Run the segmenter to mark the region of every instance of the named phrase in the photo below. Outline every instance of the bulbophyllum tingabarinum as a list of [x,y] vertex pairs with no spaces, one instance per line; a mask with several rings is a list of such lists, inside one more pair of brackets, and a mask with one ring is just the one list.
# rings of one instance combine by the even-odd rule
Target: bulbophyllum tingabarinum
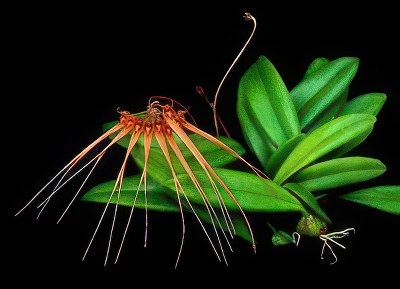
[[[145,112],[131,114],[127,111],[118,109],[119,120],[104,125],[104,133],[75,157],[28,202],[17,214],[50,191],[39,204],[39,214],[70,180],[85,170],[89,172],[61,215],[59,222],[75,200],[79,198],[86,182],[99,162],[113,145],[117,144],[127,150],[115,180],[100,184],[87,191],[81,198],[85,201],[103,203],[105,207],[84,255],[84,259],[110,207],[114,206],[105,260],[108,261],[119,206],[130,209],[129,217],[119,243],[115,261],[118,260],[135,208],[145,209],[145,245],[147,241],[148,210],[180,213],[182,221],[182,240],[178,250],[177,265],[181,255],[185,232],[185,213],[194,215],[218,259],[227,263],[224,246],[232,250],[229,238],[236,235],[248,240],[255,250],[256,241],[247,214],[253,212],[275,213],[280,212],[298,212],[302,216],[292,237],[282,231],[273,230],[273,243],[277,245],[292,243],[299,244],[299,235],[319,237],[323,242],[321,258],[327,246],[336,260],[336,256],[329,242],[344,248],[336,239],[347,236],[354,228],[328,233],[325,229],[333,223],[319,204],[321,200],[328,200],[333,189],[367,181],[386,172],[386,166],[378,159],[347,154],[363,142],[373,130],[378,114],[386,100],[386,94],[375,92],[351,97],[350,85],[359,67],[359,59],[355,57],[341,57],[332,60],[322,57],[316,58],[309,66],[297,85],[289,89],[270,60],[262,55],[243,74],[238,85],[236,111],[243,135],[247,145],[261,165],[262,170],[251,164],[244,158],[245,148],[228,134],[217,114],[217,98],[222,84],[252,37],[256,27],[256,19],[247,12],[244,18],[253,22],[253,29],[250,36],[223,78],[210,105],[213,111],[216,136],[197,128],[194,118],[183,105],[168,97],[160,96],[150,97]],[[400,215],[400,185],[382,185],[344,193],[338,197],[344,200],[354,202],[395,215]],[[143,172],[132,176],[126,170],[126,163],[131,159]],[[226,168],[226,165],[238,160],[245,164],[248,171]],[[218,125],[222,125],[227,136],[220,136]],[[197,87],[199,94],[205,95],[201,88]]]

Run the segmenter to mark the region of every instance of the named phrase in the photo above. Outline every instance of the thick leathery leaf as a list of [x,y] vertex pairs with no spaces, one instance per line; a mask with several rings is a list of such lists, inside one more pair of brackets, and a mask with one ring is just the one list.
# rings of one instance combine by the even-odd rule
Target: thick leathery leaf
[[[164,212],[179,212],[180,210],[175,190],[174,192],[170,191],[166,188],[159,185],[150,178],[147,178],[147,205],[144,198],[144,188],[143,183],[139,191],[138,196],[135,204],[135,208],[142,209],[148,208],[146,209]],[[112,204],[118,204],[123,206],[132,207],[140,179],[140,175],[125,177],[118,202],[118,197],[117,192],[115,192],[110,202]],[[115,180],[109,181],[96,186],[83,195],[82,200],[85,201],[102,203],[106,204],[110,200],[110,195],[115,185]],[[236,235],[252,243],[252,239],[248,228],[242,214],[235,212],[230,212],[230,218],[233,223],[235,229]],[[204,222],[211,223],[211,220],[208,211],[202,206],[196,206],[195,211],[198,217]],[[182,209],[190,213],[193,213],[192,209],[182,199]],[[222,215],[220,213],[219,220],[224,230],[228,231],[226,224]]]
[[[320,114],[313,122],[313,123],[308,125],[308,127],[302,129],[303,132],[310,132],[314,130],[339,115],[340,112],[343,108],[346,102],[349,90],[348,86],[339,98],[335,101]],[[327,58],[321,57],[315,59],[309,66],[303,78],[303,79],[314,73],[318,73],[317,71],[321,69],[325,66],[330,62]]]
[[[229,216],[233,224],[235,232],[235,235],[240,237],[252,244],[253,240],[246,222],[241,213],[237,212],[229,212]],[[212,224],[211,218],[208,211],[203,207],[196,206],[195,211],[199,218],[204,222],[208,224]],[[217,212],[218,217],[219,221],[224,231],[229,232],[225,219],[221,213]]]
[[360,190],[342,195],[341,194],[340,198],[367,206],[386,212],[398,215],[400,215],[400,185],[385,185],[383,186],[378,186]]
[[363,142],[370,134],[373,130],[373,125],[372,125],[366,129],[357,136],[352,139],[346,143],[331,151],[319,159],[319,161],[325,161],[330,159],[337,158],[344,156],[345,154],[353,149]]
[[302,185],[310,191],[315,191],[329,189],[365,181],[383,174],[386,170],[385,165],[380,161],[376,159],[364,157],[348,157],[346,158],[342,158],[334,159],[312,165],[300,171],[290,178],[290,181],[298,183]]
[[[276,148],[286,142],[287,140],[300,133],[300,128],[295,109],[288,91],[281,77],[271,62],[264,56],[260,56],[257,60],[244,74],[240,80],[238,92],[238,106],[242,106],[245,108],[238,108],[238,113],[246,110],[250,116],[255,117],[270,141]],[[246,124],[241,124],[245,134],[247,134],[246,130],[247,128]]]
[[[257,176],[251,173],[220,168],[214,170],[231,191],[243,210],[257,212],[276,212],[299,211],[304,211],[303,207],[297,199],[284,189],[272,181]],[[211,205],[215,208],[220,207],[219,201],[215,191],[204,171],[195,171],[196,178],[209,200]],[[190,201],[199,204],[204,204],[202,197],[190,178],[187,174],[180,174],[178,177],[185,193]],[[238,211],[239,209],[237,205],[228,194],[216,180],[214,180],[223,199],[228,210]],[[173,179],[165,182],[165,186],[175,191],[175,184]]]
[[237,104],[237,112],[242,132],[246,142],[250,149],[254,154],[257,158],[262,166],[265,167],[267,161],[270,157],[276,150],[276,145],[271,140],[258,119],[252,114],[244,97],[239,97]]
[[344,57],[333,60],[310,74],[301,81],[292,89],[290,93],[297,112],[300,123],[301,129],[307,128],[308,127],[341,97],[352,81],[357,71],[359,63],[359,59],[354,57]]
[[279,246],[286,245],[290,243],[294,243],[294,241],[292,237],[288,234],[285,232],[281,230],[277,230],[279,231],[274,232],[272,238],[272,242],[275,246]]
[[349,90],[349,87],[347,87],[344,92],[340,95],[336,101],[335,101],[320,114],[308,127],[302,130],[308,133],[309,133],[331,120],[340,115],[340,113],[343,109],[346,103]]
[[[150,153],[146,171],[147,175],[152,177],[157,183],[162,184],[167,180],[171,178],[172,174],[171,169],[161,149],[157,148],[152,148]],[[144,162],[145,158],[143,146],[135,146],[131,153],[132,158],[134,159],[137,166],[142,170],[144,169]],[[178,159],[172,154],[171,158],[174,165],[174,168],[177,173],[183,173],[184,170]],[[193,163],[194,166],[200,166],[196,163]]]
[[288,183],[283,186],[289,191],[297,196],[308,210],[308,211],[311,215],[315,215],[321,219],[322,220],[328,223],[331,223],[331,220],[329,218],[319,205],[315,196],[308,190],[303,186],[299,184],[293,183]]
[[300,135],[294,137],[290,139],[284,144],[278,148],[268,161],[266,166],[265,167],[265,172],[272,178],[274,177],[276,173],[279,169],[282,164],[286,159],[288,156],[298,144],[300,141],[304,139],[305,135],[306,134],[298,134]]
[[[196,145],[196,146],[206,159],[210,166],[215,167],[226,165],[237,160],[234,156],[198,135],[191,135],[191,139]],[[161,149],[155,144],[156,140],[154,138],[150,152],[149,160],[147,166],[147,174],[153,177],[158,183],[162,184],[172,177],[171,169]],[[187,147],[177,138],[175,138],[186,161],[193,170],[201,170],[201,166],[197,160]],[[139,145],[133,148],[131,155],[140,169],[144,169],[144,150],[143,146]],[[170,157],[176,174],[181,174],[186,172],[174,152],[170,149]],[[232,148],[235,149],[238,154],[243,154],[244,150],[235,140],[224,137],[219,137],[219,139]]]
[[[189,137],[193,142],[196,146],[200,152],[206,159],[208,163],[212,166],[223,166],[238,160],[228,152],[224,150],[215,144],[208,140],[203,137],[196,134],[190,134]],[[216,139],[218,139],[231,148],[240,155],[244,155],[245,151],[244,147],[238,142],[231,138],[221,136]],[[186,160],[190,164],[196,161],[195,158],[188,148],[187,148],[179,138],[175,138]]]
[[303,78],[307,77],[314,72],[320,69],[328,63],[330,62],[330,60],[324,57],[320,57],[318,58],[317,58],[313,61],[311,63],[308,67]]
[[368,131],[372,127],[376,120],[374,116],[366,114],[353,114],[339,117],[327,123],[309,134],[297,145],[286,159],[276,174],[274,180],[277,184],[281,184],[288,178],[300,169],[313,162],[330,152],[337,149]]
[[387,97],[384,93],[370,93],[358,96],[348,101],[342,110],[341,115],[353,114],[358,113],[363,113],[370,114],[374,116],[378,116],[377,115],[383,106],[385,102]]
[[332,82],[340,80],[344,81],[347,79],[346,83],[342,84],[338,83],[344,88],[348,86],[358,69],[359,59],[354,57],[343,57],[334,60],[313,71],[305,77],[291,90],[290,94],[296,107],[296,111],[300,111],[306,104],[322,90],[326,89],[327,86],[331,86]]
[[[179,207],[177,199],[173,199],[171,193],[165,193],[166,189],[159,185],[150,178],[147,178],[147,208],[151,210],[174,212],[179,212]],[[134,200],[140,181],[140,175],[136,175],[124,178],[118,202],[118,190],[115,191],[110,202],[112,204],[117,204],[125,206],[132,207],[134,202]],[[107,203],[110,198],[116,182],[116,180],[112,180],[98,185],[91,189],[82,196],[82,201],[87,201],[103,203]],[[135,207],[143,209],[146,208],[146,204],[144,196],[144,185],[142,184],[138,192],[138,196],[136,202]]]

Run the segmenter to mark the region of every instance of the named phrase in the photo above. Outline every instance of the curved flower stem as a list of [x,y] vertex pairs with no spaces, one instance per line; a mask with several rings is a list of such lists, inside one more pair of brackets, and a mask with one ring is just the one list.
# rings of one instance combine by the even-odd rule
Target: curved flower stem
[[251,39],[252,38],[256,28],[256,20],[250,13],[246,12],[243,17],[246,21],[250,21],[249,20],[253,21],[254,26],[252,31],[251,34],[243,47],[231,65],[228,69],[218,87],[216,93],[214,97],[214,101],[212,107],[213,107],[214,119],[214,123],[216,131],[216,135],[219,136],[218,121],[218,116],[216,110],[216,105],[219,92],[227,76],[245,49],[248,45]]

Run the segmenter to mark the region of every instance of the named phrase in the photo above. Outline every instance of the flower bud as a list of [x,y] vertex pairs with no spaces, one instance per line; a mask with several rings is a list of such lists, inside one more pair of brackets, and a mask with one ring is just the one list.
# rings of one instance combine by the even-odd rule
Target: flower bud
[[294,241],[292,237],[285,232],[280,230],[279,231],[275,231],[272,237],[272,242],[275,246],[284,245],[291,243],[294,243]]
[[309,216],[303,216],[299,221],[297,225],[296,230],[300,235],[305,235],[313,237],[318,237],[321,235],[325,234],[327,231],[327,224],[323,221],[316,217],[312,215],[307,215]]

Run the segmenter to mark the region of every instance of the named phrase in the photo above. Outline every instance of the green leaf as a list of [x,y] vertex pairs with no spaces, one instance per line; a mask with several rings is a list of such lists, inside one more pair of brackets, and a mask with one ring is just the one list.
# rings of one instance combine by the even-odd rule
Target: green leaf
[[[277,212],[300,211],[304,211],[304,208],[298,200],[284,189],[272,181],[257,176],[251,173],[220,168],[216,168],[215,171],[220,178],[224,181],[233,194],[243,210],[257,212]],[[194,171],[199,183],[206,195],[211,205],[215,208],[220,207],[219,200],[210,181],[204,171]],[[195,203],[204,205],[204,202],[200,194],[190,178],[187,174],[179,174],[178,178],[182,186],[185,193],[190,201]],[[239,209],[237,205],[223,188],[214,180],[224,202],[226,206],[229,210],[238,211]],[[175,191],[175,184],[173,179],[165,182],[165,186]]]
[[314,72],[320,69],[324,66],[330,62],[330,60],[326,58],[322,57],[318,57],[320,58],[317,58],[311,63],[307,69],[305,74],[303,78],[305,78],[307,77]]
[[[148,208],[146,209],[164,212],[180,212],[179,206],[176,197],[176,192],[163,187],[155,182],[151,178],[147,178],[147,205],[144,198],[144,186],[142,185],[138,192],[138,196],[135,204],[135,208],[142,209]],[[115,192],[110,202],[112,204],[118,204],[123,206],[132,207],[141,175],[137,175],[124,178],[123,186],[120,193],[119,202],[117,192]],[[96,186],[83,195],[81,200],[106,204],[110,199],[111,193],[114,188],[116,180],[109,181]],[[235,229],[236,235],[252,243],[252,239],[248,228],[242,214],[235,212],[230,212],[230,219],[231,219]],[[196,206],[195,211],[198,217],[204,222],[211,224],[211,220],[208,212],[204,206]],[[183,200],[182,205],[183,210],[193,214],[193,212],[189,206]],[[227,227],[222,215],[219,218],[222,228],[226,231],[228,231]]]
[[[191,139],[207,161],[211,167],[220,167],[238,160],[228,152],[209,141],[197,135],[190,135]],[[148,174],[161,184],[172,177],[170,166],[168,164],[162,151],[156,144],[151,149],[147,169]],[[196,158],[177,136],[176,140],[186,161],[193,170],[201,170],[202,168]],[[144,168],[144,147],[139,145],[133,149],[131,154],[138,166],[142,169]],[[244,148],[239,143],[232,139],[224,137],[217,138],[233,149],[241,156],[244,152]],[[170,157],[176,174],[186,173],[186,172],[178,159],[172,150],[170,150]],[[153,144],[157,141],[153,138]]]
[[[316,117],[314,121],[305,128],[303,128],[302,132],[310,132],[338,116],[343,108],[346,102],[349,90],[349,85],[340,96],[334,101],[317,117]],[[326,66],[330,62],[327,58],[321,57],[315,59],[309,66],[303,78],[304,79],[308,77],[308,76],[313,77],[312,75],[318,74],[320,70]]]
[[245,220],[242,215],[243,214],[235,213],[230,213],[230,217],[233,223],[235,230],[235,235],[240,237],[247,241],[251,244],[253,243],[253,239],[252,238],[247,224]]
[[[190,134],[189,137],[193,142],[196,146],[200,152],[205,158],[209,164],[213,167],[223,166],[231,163],[238,160],[228,152],[221,148],[217,145],[199,135],[195,134]],[[220,136],[216,138],[218,139],[231,148],[240,155],[244,155],[245,151],[244,147],[238,142],[234,139],[222,136]],[[183,155],[189,164],[191,164],[197,161],[194,156],[190,151],[178,137],[175,137],[176,141],[181,150]]]
[[331,151],[326,154],[319,159],[319,161],[325,161],[331,159],[342,157],[342,156],[356,147],[364,141],[370,134],[373,130],[374,126],[372,125],[368,127],[358,135],[346,143]]
[[292,237],[288,234],[285,232],[281,230],[274,232],[272,238],[272,243],[276,246],[286,245],[290,243],[294,243],[294,241]]
[[[209,164],[213,167],[218,167],[226,165],[238,160],[228,152],[224,150],[210,141],[198,135],[194,134],[189,136],[203,156],[204,156]],[[240,155],[244,155],[245,151],[244,147],[238,142],[232,138],[221,136],[217,137],[217,138]],[[190,164],[190,158],[194,159],[193,155],[186,147],[182,151]],[[184,146],[182,142],[181,148]]]
[[[330,106],[326,108],[324,112],[319,115],[308,127],[303,129],[303,131],[311,132],[312,131],[331,120],[339,115],[344,106],[346,102],[349,90],[349,87],[347,87],[337,100],[333,102]],[[314,60],[310,65],[307,70],[303,79],[314,73],[318,73],[317,71],[327,65],[330,61],[326,58],[321,57]]]
[[298,134],[300,135],[294,137],[290,139],[284,144],[278,148],[268,161],[266,165],[264,170],[270,177],[274,177],[276,173],[279,169],[288,156],[298,144],[298,143],[304,139],[305,135],[306,134]]
[[[235,235],[240,237],[247,241],[251,244],[253,243],[253,240],[246,222],[242,214],[237,212],[229,212],[229,216],[233,224],[235,232]],[[201,220],[208,224],[212,224],[211,218],[208,211],[203,207],[205,206],[198,207],[198,205],[195,209],[198,216]],[[223,230],[226,232],[229,232],[226,222],[222,214],[220,213],[218,214],[218,218]]]
[[[148,178],[147,181],[147,208],[151,210],[170,212],[179,212],[178,200],[172,198],[170,193],[165,193],[166,189],[159,185],[150,178]],[[136,175],[134,176],[126,177],[123,182],[118,202],[118,190],[113,193],[110,203],[114,204],[118,203],[124,206],[132,207],[140,180],[141,175]],[[91,189],[82,196],[82,200],[101,203],[106,203],[109,201],[116,182],[116,180],[112,180],[98,185]],[[136,202],[135,207],[143,209],[146,207],[146,204],[144,196],[144,187],[143,183],[138,192],[138,196]]]
[[328,63],[310,74],[301,81],[291,90],[290,94],[293,100],[300,123],[301,129],[306,129],[311,125],[333,105],[343,95],[353,79],[357,71],[359,63],[359,59],[354,57],[342,57]]
[[376,159],[364,157],[348,157],[342,158],[334,159],[312,165],[300,171],[293,176],[289,181],[298,183],[302,185],[310,191],[315,191],[334,188],[364,181],[378,176],[385,172],[386,168],[382,162]]
[[118,121],[112,121],[108,122],[102,125],[104,126],[102,126],[103,132],[108,130],[118,123]]
[[[281,77],[271,62],[264,56],[260,56],[256,62],[246,71],[240,80],[238,92],[238,114],[242,113],[246,111],[249,117],[255,117],[257,125],[262,127],[262,138],[268,139],[275,148],[281,145],[294,136],[300,133],[299,125],[295,109],[287,89]],[[243,123],[243,117],[239,117],[244,135],[247,135],[248,122]],[[263,164],[266,160],[260,160]]]
[[306,128],[302,131],[307,131],[308,134],[324,124],[332,120],[336,117],[340,115],[340,113],[343,109],[344,105],[345,106],[349,90],[348,86],[343,93],[328,107],[314,120],[312,124],[311,124]]
[[383,106],[385,102],[387,97],[384,93],[370,93],[361,95],[354,98],[347,102],[341,113],[341,115],[353,114],[362,113],[370,114],[374,116],[378,116],[377,115]]
[[284,185],[284,188],[288,189],[290,192],[298,197],[306,208],[308,208],[308,212],[313,215],[315,215],[322,220],[328,223],[332,222],[319,205],[315,196],[308,190],[303,186],[299,184],[293,183],[288,183]]
[[[166,181],[172,177],[172,173],[169,165],[165,158],[162,150],[156,147],[151,147],[150,153],[148,162],[146,170],[147,174],[151,177],[158,183],[162,185]],[[143,146],[137,145],[132,149],[131,154],[132,158],[134,159],[137,166],[142,170],[144,169],[144,161],[145,159]],[[173,161],[175,171],[180,172],[184,172],[184,170],[178,159],[173,155],[171,155],[172,163]],[[153,143],[155,141],[153,138]]]
[[376,120],[376,117],[366,114],[353,114],[351,115],[342,116],[329,122],[312,132],[301,141],[293,150],[284,162],[278,171],[274,179],[277,184],[281,184],[297,171],[315,161],[326,154],[348,143],[362,135],[367,131],[370,130]]
[[248,106],[248,102],[246,101],[245,97],[239,97],[237,105],[237,112],[242,132],[246,142],[251,150],[257,158],[263,167],[265,167],[267,161],[270,157],[276,150],[276,145],[271,140],[258,119],[254,116]]
[[276,230],[273,226],[273,225],[268,222],[267,223],[269,227],[270,227],[273,232],[273,235],[271,239],[272,243],[276,246],[286,245],[290,243],[295,243],[294,239],[291,236],[285,232],[281,230]]
[[393,214],[400,215],[400,185],[386,185],[384,186],[378,186],[360,190],[342,195],[340,198],[367,206]]

